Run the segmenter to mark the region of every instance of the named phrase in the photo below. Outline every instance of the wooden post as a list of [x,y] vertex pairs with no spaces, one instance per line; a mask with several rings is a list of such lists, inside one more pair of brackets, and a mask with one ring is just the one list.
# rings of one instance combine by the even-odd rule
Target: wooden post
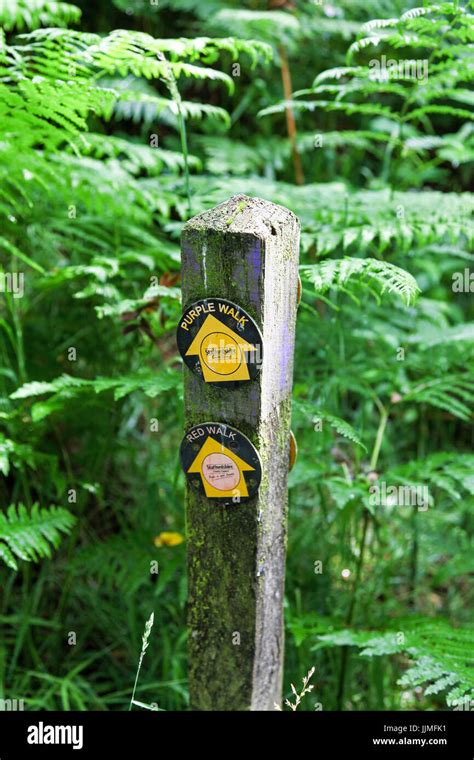
[[186,483],[188,554],[189,664],[190,708],[196,710],[271,710],[280,703],[284,644],[283,631],[283,605],[287,514],[287,488],[295,321],[297,308],[299,224],[294,214],[285,208],[260,199],[240,195],[194,218],[185,225],[182,237],[182,289],[184,309],[202,298],[222,298],[236,303],[253,318],[263,334],[263,364],[258,376],[231,388],[225,383],[211,384],[184,367],[186,430],[209,421],[229,424],[249,438],[261,456],[262,478],[258,495],[240,503],[220,504]]

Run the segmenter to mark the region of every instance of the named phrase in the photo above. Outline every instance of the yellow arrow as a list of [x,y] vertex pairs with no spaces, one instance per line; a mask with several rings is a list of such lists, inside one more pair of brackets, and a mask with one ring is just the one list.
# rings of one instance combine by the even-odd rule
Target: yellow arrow
[[246,342],[238,334],[211,315],[208,315],[186,352],[186,356],[191,355],[199,355],[205,382],[227,382],[239,380],[250,380],[246,359],[246,352],[257,350],[255,346]]
[[205,492],[207,497],[220,498],[230,496],[248,497],[248,491],[245,479],[242,474],[245,471],[251,471],[255,469],[229,449],[209,436],[189,468],[188,473],[200,473]]

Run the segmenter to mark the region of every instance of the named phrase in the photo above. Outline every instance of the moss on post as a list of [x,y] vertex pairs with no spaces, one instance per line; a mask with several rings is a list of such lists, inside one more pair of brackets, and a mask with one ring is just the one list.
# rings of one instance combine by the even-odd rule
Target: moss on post
[[295,318],[297,309],[299,230],[298,220],[289,210],[271,203],[241,195],[188,221],[182,234],[182,283],[184,308],[204,297],[219,297],[235,302],[253,317],[263,333],[264,363],[259,378],[232,388],[206,384],[185,367],[185,429],[206,421],[224,422],[241,430],[259,450],[262,462],[262,481],[257,498],[221,507],[187,485],[186,503],[188,540],[190,696],[192,710],[272,710],[280,700],[283,653],[283,604],[287,509],[287,483]]

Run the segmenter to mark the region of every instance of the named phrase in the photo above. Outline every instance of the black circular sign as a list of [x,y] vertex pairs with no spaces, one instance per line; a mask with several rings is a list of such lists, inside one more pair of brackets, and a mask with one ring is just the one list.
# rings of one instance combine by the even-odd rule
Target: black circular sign
[[263,341],[259,328],[246,311],[233,302],[218,298],[208,298],[193,303],[184,311],[177,329],[177,342],[179,351],[186,365],[206,383],[217,384],[232,384],[249,381],[256,378],[261,367],[263,358]]
[[257,493],[261,480],[261,462],[257,451],[248,438],[236,429],[223,423],[206,422],[193,427],[185,435],[181,443],[180,452],[181,465],[192,488],[204,493],[208,499],[216,499],[228,503],[237,503],[254,497]]

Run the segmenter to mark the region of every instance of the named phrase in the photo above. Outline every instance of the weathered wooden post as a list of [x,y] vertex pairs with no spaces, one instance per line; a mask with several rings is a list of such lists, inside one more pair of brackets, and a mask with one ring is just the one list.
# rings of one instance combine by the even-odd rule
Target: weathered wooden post
[[182,272],[183,316],[178,329],[178,344],[186,364],[184,369],[186,430],[181,449],[181,461],[187,477],[186,496],[188,548],[189,609],[190,705],[193,710],[273,710],[281,698],[283,650],[283,605],[287,508],[287,489],[294,340],[298,284],[299,222],[287,208],[259,199],[240,195],[188,221],[182,234]]

